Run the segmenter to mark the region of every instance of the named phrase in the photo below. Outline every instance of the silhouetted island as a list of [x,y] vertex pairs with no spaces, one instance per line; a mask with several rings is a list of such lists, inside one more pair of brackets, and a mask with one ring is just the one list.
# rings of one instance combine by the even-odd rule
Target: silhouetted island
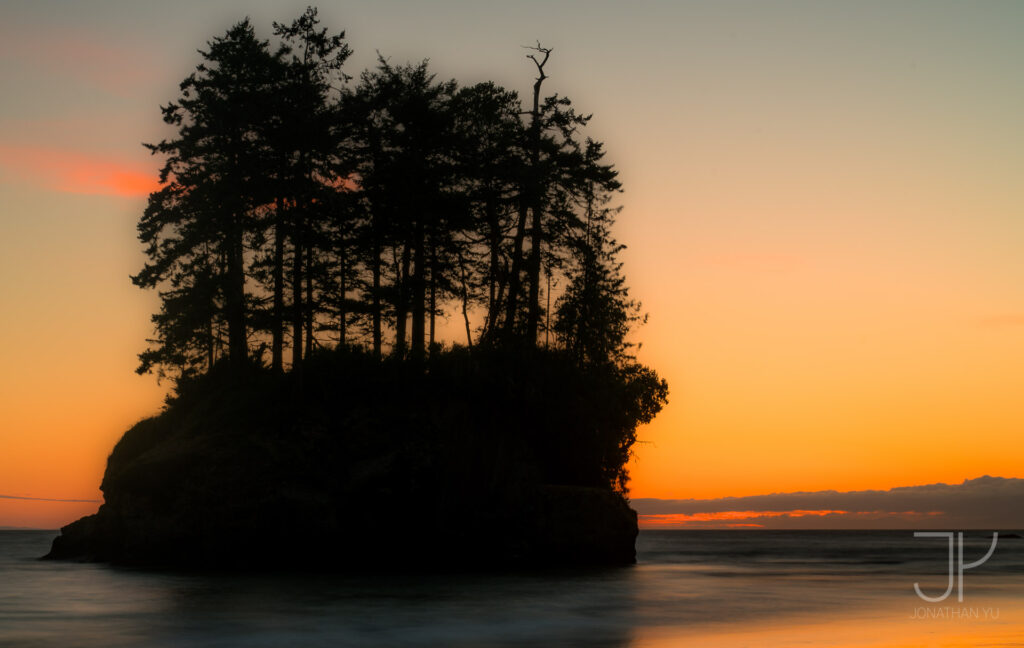
[[[165,411],[132,427],[113,449],[102,484],[105,501],[97,513],[63,528],[48,557],[143,565],[223,568],[412,566],[454,568],[489,565],[616,564],[633,562],[638,520],[626,502],[627,464],[638,426],[651,420],[667,401],[667,384],[631,354],[630,328],[642,315],[628,293],[611,230],[619,210],[609,204],[621,187],[600,143],[580,136],[591,116],[576,113],[568,98],[540,95],[552,49],[536,44],[527,55],[537,73],[529,108],[513,93],[489,81],[469,86],[436,81],[425,63],[396,67],[383,58],[354,83],[341,69],[350,52],[343,33],[330,35],[311,8],[290,25],[274,24],[275,45],[258,37],[247,19],[211,41],[201,63],[181,84],[181,97],[162,109],[174,137],[147,146],[164,160],[160,181],[137,227],[148,261],[132,282],[158,291],[161,305],[138,371],[174,381]],[[438,320],[456,320],[465,343],[441,342]]]
[[262,568],[278,566],[330,566],[355,569],[392,565],[462,569],[477,566],[633,563],[637,521],[621,493],[610,487],[627,456],[618,437],[644,407],[616,376],[581,370],[563,354],[554,352],[504,353],[459,349],[433,355],[425,373],[402,361],[378,361],[363,350],[330,351],[308,358],[302,389],[297,392],[294,377],[255,369],[239,379],[226,366],[188,384],[161,415],[138,423],[124,435],[111,454],[102,485],[105,501],[98,513],[65,527],[48,556],[159,566]]

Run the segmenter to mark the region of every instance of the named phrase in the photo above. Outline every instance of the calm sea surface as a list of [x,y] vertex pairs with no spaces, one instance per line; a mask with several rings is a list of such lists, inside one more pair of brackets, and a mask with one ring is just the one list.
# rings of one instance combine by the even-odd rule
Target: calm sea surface
[[[1001,537],[993,556],[982,566],[963,572],[963,602],[958,602],[956,584],[947,600],[928,604],[914,592],[916,582],[928,596],[939,597],[948,587],[946,539],[916,538],[908,532],[642,531],[638,540],[639,562],[633,567],[540,574],[402,575],[382,570],[378,576],[301,575],[252,576],[146,572],[86,564],[38,561],[48,548],[54,532],[0,531],[0,646],[116,647],[121,646],[808,646],[1024,646],[1024,539]],[[964,563],[983,557],[991,541],[991,534],[965,533]]]

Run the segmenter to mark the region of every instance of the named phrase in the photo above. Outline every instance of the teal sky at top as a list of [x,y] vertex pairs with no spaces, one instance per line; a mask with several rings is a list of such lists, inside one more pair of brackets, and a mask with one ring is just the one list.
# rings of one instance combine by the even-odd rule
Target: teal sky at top
[[[469,82],[491,78],[526,95],[533,73],[519,46],[539,40],[555,49],[545,90],[570,95],[581,109],[597,114],[591,132],[606,142],[630,189],[653,195],[678,178],[679,163],[712,166],[725,162],[709,152],[747,150],[755,161],[773,148],[814,149],[817,158],[834,157],[872,141],[902,147],[958,149],[967,155],[982,146],[995,174],[1016,168],[1021,132],[1014,124],[1024,105],[1022,76],[1024,3],[1014,2],[450,2],[385,2],[327,2],[319,7],[325,26],[346,30],[356,53],[348,68],[351,73],[372,65],[376,50],[395,61],[430,58],[438,75]],[[195,50],[246,14],[269,37],[271,20],[288,21],[303,9],[305,2],[169,2],[103,1],[69,2],[5,0],[1,8],[0,135],[4,140],[117,151],[142,158],[136,143],[161,135],[157,106],[176,96],[176,85],[197,63]]]
[[[873,118],[880,103],[896,114],[916,110],[923,121],[977,110],[979,96],[987,99],[982,116],[993,126],[1013,114],[1024,103],[1020,74],[1024,4],[1017,2],[568,2],[376,2],[330,2],[319,6],[325,26],[346,30],[356,52],[350,72],[372,65],[376,50],[397,61],[431,58],[438,73],[468,81],[491,78],[526,93],[532,74],[518,47],[539,40],[555,48],[548,90],[565,93],[600,116],[599,122],[623,120],[642,130],[659,125],[671,133],[687,115],[733,111],[772,120],[826,108],[822,117]],[[0,10],[3,20],[3,120],[121,111],[173,98],[176,83],[196,64],[194,50],[247,14],[268,37],[272,20],[286,21],[303,10],[304,2],[181,1],[177,2],[97,1],[71,2],[5,0]],[[855,121],[847,128],[858,131],[866,124]]]

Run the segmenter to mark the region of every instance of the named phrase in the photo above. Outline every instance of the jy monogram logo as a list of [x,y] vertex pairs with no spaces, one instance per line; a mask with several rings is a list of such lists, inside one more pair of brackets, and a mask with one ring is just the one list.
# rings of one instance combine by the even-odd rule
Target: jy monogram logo
[[[918,583],[914,583],[914,588],[919,597],[928,602],[940,602],[944,600],[951,594],[954,584],[954,545],[953,532],[915,532],[913,537],[946,537],[948,541],[948,587],[944,594],[938,597],[931,597],[924,594]],[[998,533],[994,531],[991,545],[986,554],[981,559],[964,565],[963,546],[963,533],[958,531],[957,536],[958,555],[956,572],[958,591],[958,601],[963,603],[963,571],[983,565],[993,554],[997,545]]]

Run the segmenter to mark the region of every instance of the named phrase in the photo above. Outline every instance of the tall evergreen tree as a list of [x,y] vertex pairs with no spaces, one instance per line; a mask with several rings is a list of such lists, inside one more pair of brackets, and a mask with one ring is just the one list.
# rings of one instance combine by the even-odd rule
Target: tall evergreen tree
[[[385,303],[388,302],[395,331],[393,352],[400,356],[410,353],[416,359],[425,355],[425,325],[429,302],[428,286],[437,273],[437,256],[450,229],[446,220],[454,201],[453,124],[450,103],[457,87],[454,82],[436,83],[425,62],[416,65],[394,66],[381,57],[376,70],[364,72],[359,85],[346,101],[358,132],[359,146],[357,173],[368,216],[363,233],[367,251],[366,260],[373,278],[371,290],[374,350],[380,354]],[[383,284],[388,276],[391,284]]]
[[[344,39],[344,32],[329,34],[327,28],[320,28],[316,9],[311,7],[289,25],[274,23],[274,33],[282,39],[288,60],[279,88],[282,111],[280,118],[276,152],[280,160],[279,191],[283,194],[279,204],[285,212],[280,221],[289,234],[291,253],[291,285],[292,367],[299,368],[303,357],[315,346],[315,325],[326,305],[321,285],[330,265],[327,260],[337,249],[330,234],[330,216],[327,210],[332,203],[331,194],[339,190],[338,150],[342,136],[337,127],[337,102],[340,96],[340,86],[348,77],[340,70],[352,52]],[[275,284],[275,291],[283,290],[283,285]]]
[[525,111],[517,95],[489,82],[460,89],[454,81],[438,82],[425,63],[397,66],[382,58],[349,90],[342,66],[351,53],[341,33],[330,36],[311,7],[293,23],[273,25],[281,44],[274,53],[245,20],[211,43],[202,63],[182,85],[182,99],[164,108],[164,120],[177,129],[177,136],[149,148],[168,157],[161,177],[166,185],[153,195],[138,228],[151,259],[133,280],[143,287],[159,287],[163,300],[151,348],[142,355],[142,367],[185,376],[207,369],[223,356],[237,363],[269,353],[272,369],[283,372],[289,341],[293,371],[318,344],[368,342],[378,358],[388,345],[392,354],[421,360],[437,338],[435,320],[456,306],[465,326],[467,344],[534,345],[551,334],[582,363],[623,359],[627,329],[636,317],[616,260],[619,249],[612,239],[610,196],[620,189],[615,169],[605,162],[601,143],[580,139],[590,116],[577,114],[568,98],[541,95],[550,50],[538,45],[530,56],[537,70],[531,105]]
[[567,273],[568,285],[558,301],[554,328],[563,347],[581,364],[620,364],[628,360],[629,343],[627,337],[632,325],[641,320],[638,303],[630,298],[618,256],[625,247],[614,240],[611,232],[618,209],[609,206],[614,189],[618,187],[611,169],[601,164],[604,153],[599,143],[588,139],[582,158],[585,176],[581,178],[583,209],[582,228],[567,233],[566,242],[570,255]]
[[465,199],[468,218],[461,235],[463,243],[457,252],[459,297],[466,311],[471,306],[483,306],[484,315],[480,333],[483,341],[493,341],[500,327],[509,288],[511,251],[524,167],[521,145],[525,135],[520,115],[521,105],[517,95],[489,81],[460,89],[452,102],[458,141],[461,190]]
[[257,228],[253,214],[256,207],[266,202],[268,195],[261,174],[264,153],[259,141],[269,115],[269,99],[275,80],[275,61],[265,41],[258,40],[249,21],[245,19],[208,44],[208,50],[201,52],[204,61],[181,85],[181,98],[163,108],[164,122],[176,128],[177,136],[147,147],[167,158],[159,178],[165,186],[153,194],[138,227],[149,260],[132,281],[143,288],[161,288],[162,310],[154,320],[157,330],[153,348],[142,354],[140,371],[147,371],[159,365],[186,373],[195,369],[194,353],[189,348],[198,339],[207,339],[207,363],[216,356],[213,331],[226,329],[227,358],[236,366],[248,361],[248,320],[246,251]]

